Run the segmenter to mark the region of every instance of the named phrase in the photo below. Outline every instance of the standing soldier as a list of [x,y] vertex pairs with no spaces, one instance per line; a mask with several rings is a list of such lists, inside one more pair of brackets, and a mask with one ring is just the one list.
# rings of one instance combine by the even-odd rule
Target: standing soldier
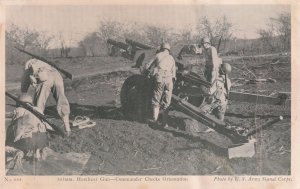
[[45,109],[46,103],[50,93],[52,92],[53,96],[56,101],[57,105],[57,111],[63,121],[68,137],[71,133],[69,121],[70,108],[69,103],[65,95],[64,90],[63,78],[57,70],[48,64],[36,59],[31,59],[26,62],[25,69],[22,80],[21,87],[21,93],[27,93],[30,84],[36,88],[33,101],[33,105],[40,109],[43,113]]
[[218,76],[218,74],[220,62],[217,52],[216,48],[212,46],[211,45],[210,39],[207,37],[206,37],[202,39],[202,44],[204,48],[205,62],[206,60],[204,75],[207,81],[209,82],[213,82]]
[[156,55],[146,66],[146,70],[149,71],[154,80],[152,98],[152,117],[151,122],[156,122],[158,118],[160,107],[163,111],[163,122],[164,126],[167,126],[166,120],[167,114],[167,108],[170,106],[171,102],[173,87],[173,80],[176,81],[176,67],[174,58],[170,54],[170,45],[167,43],[162,43],[160,47],[160,52],[156,54]]

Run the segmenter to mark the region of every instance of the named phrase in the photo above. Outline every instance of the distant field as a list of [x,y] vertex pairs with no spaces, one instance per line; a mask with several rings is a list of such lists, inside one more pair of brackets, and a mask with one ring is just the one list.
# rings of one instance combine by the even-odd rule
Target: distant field
[[[114,58],[116,57],[86,57],[84,58],[63,58],[49,59],[57,64],[61,68],[71,73],[76,77],[84,77],[90,74],[94,73],[108,73],[113,71],[124,70],[128,69],[132,66],[132,62],[126,59],[120,57]],[[23,72],[25,61],[24,64],[15,64],[13,65],[7,64],[5,70],[5,80],[7,85],[8,85],[20,82]]]

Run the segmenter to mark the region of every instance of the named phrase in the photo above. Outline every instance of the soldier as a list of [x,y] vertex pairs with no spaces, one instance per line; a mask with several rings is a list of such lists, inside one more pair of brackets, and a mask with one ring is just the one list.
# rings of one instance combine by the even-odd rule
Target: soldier
[[230,64],[226,63],[222,63],[220,67],[219,72],[219,76],[215,81],[213,85],[209,90],[209,94],[213,96],[211,102],[213,110],[212,109],[212,114],[216,116],[219,120],[223,121],[224,120],[224,116],[227,108],[229,91],[230,91],[231,85],[230,79],[226,76],[231,72],[231,68]]
[[206,60],[204,75],[205,76],[207,81],[212,82],[218,77],[218,73],[220,64],[220,60],[218,56],[216,48],[212,46],[211,45],[210,39],[207,37],[206,37],[202,39],[202,44],[204,48],[203,52],[205,56],[205,62]]
[[[47,133],[46,132],[46,127],[45,123],[41,122],[38,118],[29,111],[20,106],[17,105],[10,125],[8,126],[6,134],[6,159],[9,153],[14,154],[14,165],[17,165],[22,170],[22,160],[25,155],[33,155],[38,160],[45,159],[45,155],[44,151],[45,147],[49,146]],[[19,97],[19,101],[32,105],[32,97],[26,94],[24,94]],[[36,107],[34,108],[38,111],[41,111]]]
[[167,126],[166,119],[167,113],[167,109],[170,105],[172,96],[173,87],[173,83],[176,79],[176,69],[175,62],[174,58],[170,54],[170,45],[167,43],[162,43],[160,47],[160,51],[156,55],[149,63],[145,65],[147,71],[149,71],[154,80],[152,99],[151,103],[152,105],[152,118],[149,122],[156,122],[158,118],[160,107],[163,111],[163,122],[164,126]]
[[22,80],[21,87],[21,93],[27,93],[30,84],[35,87],[35,92],[33,102],[34,106],[38,107],[42,112],[44,112],[47,100],[50,93],[52,92],[53,96],[56,101],[57,105],[57,111],[63,121],[68,137],[71,133],[69,121],[70,108],[69,103],[65,95],[64,90],[63,78],[57,70],[48,64],[36,59],[31,59],[26,62],[25,69]]

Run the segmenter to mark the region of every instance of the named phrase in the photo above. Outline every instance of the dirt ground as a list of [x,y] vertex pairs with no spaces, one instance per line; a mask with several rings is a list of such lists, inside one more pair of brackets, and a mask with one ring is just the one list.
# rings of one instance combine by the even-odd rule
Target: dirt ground
[[[106,58],[102,65],[102,58],[87,58],[78,60],[60,60],[62,67],[76,70],[76,73],[88,72],[97,69],[108,69],[108,72],[96,77],[82,79],[72,82],[66,80],[65,84],[66,94],[71,105],[71,121],[77,116],[87,115],[98,124],[94,127],[83,129],[73,128],[71,136],[64,138],[54,135],[50,136],[50,148],[57,152],[62,153],[74,152],[81,153],[90,152],[91,156],[83,170],[83,175],[289,175],[291,171],[291,133],[290,106],[261,105],[231,101],[224,120],[234,125],[252,128],[259,126],[281,115],[284,116],[284,120],[277,123],[254,136],[257,140],[255,157],[249,158],[241,158],[227,159],[227,148],[232,144],[229,139],[215,132],[200,135],[195,137],[175,131],[168,131],[163,129],[151,127],[144,123],[126,120],[122,114],[120,104],[120,91],[122,84],[127,77],[135,73],[137,71],[120,71],[110,72],[109,68],[123,66],[128,68],[132,65],[127,60],[120,58]],[[290,92],[290,59],[284,57],[285,64],[258,69],[252,69],[254,74],[263,78],[272,78],[278,81],[274,83],[248,84],[239,81],[234,83],[232,90],[272,95],[277,92],[283,91]],[[251,78],[251,73],[245,73],[244,66],[250,67],[270,61],[270,59],[262,59],[258,60],[247,60],[243,62],[236,60],[224,60],[230,61],[233,67],[231,78],[247,77]],[[182,130],[184,124],[191,118],[178,111],[171,111],[169,119],[169,126]],[[50,97],[46,113],[55,123],[62,124],[56,113],[54,100]],[[11,76],[13,70],[23,68],[18,66],[6,67],[6,84],[17,82],[16,78]],[[8,104],[14,104],[10,99],[6,98],[6,113],[11,112],[14,108]],[[19,94],[19,90],[13,89],[11,93]]]

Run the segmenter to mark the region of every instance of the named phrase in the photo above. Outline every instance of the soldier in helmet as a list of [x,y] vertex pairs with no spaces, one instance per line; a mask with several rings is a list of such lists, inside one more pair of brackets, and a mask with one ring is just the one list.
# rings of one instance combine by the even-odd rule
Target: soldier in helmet
[[212,113],[214,115],[220,120],[222,121],[224,120],[224,116],[227,108],[229,93],[231,86],[231,82],[229,78],[228,79],[228,75],[231,71],[231,67],[230,64],[226,63],[222,63],[220,67],[219,72],[219,76],[215,81],[213,85],[209,90],[209,94],[212,95],[212,101],[211,103],[213,108]]
[[71,133],[69,121],[70,108],[69,103],[65,95],[64,90],[64,86],[63,79],[59,72],[54,68],[46,63],[36,59],[31,59],[26,62],[23,76],[21,86],[21,93],[27,93],[30,84],[35,87],[35,92],[33,102],[34,106],[36,106],[43,112],[44,112],[47,100],[50,93],[52,93],[55,100],[57,104],[57,111],[63,121],[68,137]]
[[206,61],[204,75],[207,81],[212,82],[218,77],[218,73],[220,62],[220,60],[218,56],[216,48],[212,46],[209,38],[207,37],[206,37],[202,39],[202,45],[204,48],[203,52],[205,57],[205,63]]
[[[44,151],[45,147],[49,146],[48,141],[48,137],[46,131],[46,124],[44,123],[32,113],[17,104],[17,108],[14,110],[14,114],[11,123],[8,127],[6,133],[6,157],[13,154],[14,158],[14,165],[16,165],[22,169],[22,160],[25,155],[34,157],[38,160],[45,159],[45,155]],[[32,106],[32,97],[26,94],[22,94],[19,98],[20,101],[28,104]],[[37,111],[41,112],[40,108],[34,107]]]
[[167,43],[162,43],[160,47],[160,51],[155,56],[146,66],[146,70],[148,70],[154,81],[153,88],[152,98],[151,102],[152,106],[152,118],[149,122],[156,122],[158,118],[160,107],[163,111],[163,122],[164,126],[167,126],[166,119],[167,113],[167,109],[170,105],[172,96],[173,87],[173,83],[176,79],[176,69],[175,62],[174,58],[170,54],[170,45]]

